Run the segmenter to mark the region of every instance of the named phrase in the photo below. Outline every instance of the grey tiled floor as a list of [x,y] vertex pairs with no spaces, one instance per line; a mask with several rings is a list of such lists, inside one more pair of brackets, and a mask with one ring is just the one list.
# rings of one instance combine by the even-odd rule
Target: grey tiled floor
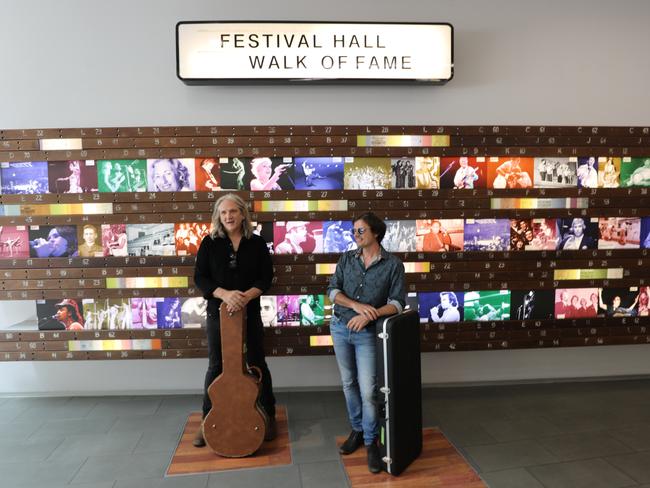
[[[335,436],[348,434],[343,397],[339,391],[318,392],[280,392],[277,401],[287,406],[293,462],[291,466],[164,478],[164,472],[189,412],[199,410],[200,395],[116,397],[0,398],[0,488],[48,487],[53,488],[105,488],[328,487],[348,486],[336,449]],[[549,384],[443,388],[428,388],[423,391],[424,426],[438,426],[492,488],[581,488],[650,487],[650,379]]]

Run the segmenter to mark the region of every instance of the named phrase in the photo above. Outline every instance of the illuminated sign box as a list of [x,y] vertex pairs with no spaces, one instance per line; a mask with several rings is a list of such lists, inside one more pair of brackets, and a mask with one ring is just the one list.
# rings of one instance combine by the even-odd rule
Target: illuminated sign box
[[198,22],[179,22],[176,27],[177,75],[186,84],[210,84],[244,82],[320,82],[324,83],[371,82],[395,83],[400,82],[445,83],[453,77],[453,26],[445,23],[358,23],[254,22]]

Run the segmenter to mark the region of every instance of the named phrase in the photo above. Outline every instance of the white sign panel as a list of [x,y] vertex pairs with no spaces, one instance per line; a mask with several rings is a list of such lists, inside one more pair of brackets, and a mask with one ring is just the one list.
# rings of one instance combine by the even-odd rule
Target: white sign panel
[[411,81],[433,83],[444,83],[453,77],[453,27],[449,24],[329,23],[205,22],[179,22],[177,26],[177,75],[185,83],[206,83],[258,81],[307,81],[340,82],[366,81],[387,82]]

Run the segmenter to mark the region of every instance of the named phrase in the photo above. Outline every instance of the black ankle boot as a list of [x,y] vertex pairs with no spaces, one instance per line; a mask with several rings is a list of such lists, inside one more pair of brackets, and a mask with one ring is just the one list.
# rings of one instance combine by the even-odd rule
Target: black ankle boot
[[367,459],[369,471],[374,474],[379,473],[382,469],[381,460],[378,445],[374,442],[367,446]]
[[363,432],[352,430],[349,436],[345,442],[339,447],[339,452],[344,455],[350,454],[356,451],[364,443],[363,436]]

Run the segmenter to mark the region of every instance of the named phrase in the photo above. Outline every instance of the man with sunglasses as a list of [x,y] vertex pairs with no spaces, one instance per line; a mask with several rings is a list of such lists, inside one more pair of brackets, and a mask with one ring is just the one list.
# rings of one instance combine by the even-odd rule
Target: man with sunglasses
[[339,367],[352,433],[339,449],[340,454],[351,454],[363,444],[367,447],[368,467],[373,474],[381,471],[381,461],[377,444],[378,428],[377,413],[374,401],[376,385],[376,319],[402,312],[406,296],[403,264],[399,259],[386,251],[381,245],[387,225],[373,213],[365,213],[353,222],[353,233],[358,249],[345,252],[338,261],[335,273],[330,280],[328,294],[335,307],[330,325],[337,362]]

